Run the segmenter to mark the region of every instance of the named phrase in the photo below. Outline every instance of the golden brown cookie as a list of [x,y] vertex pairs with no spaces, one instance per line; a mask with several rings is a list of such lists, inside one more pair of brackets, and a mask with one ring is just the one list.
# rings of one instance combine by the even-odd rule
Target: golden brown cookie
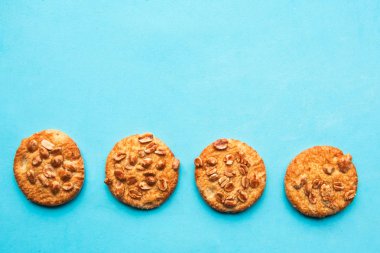
[[357,189],[358,179],[355,166],[352,162],[352,158],[350,154],[344,155],[342,151],[334,147],[328,146],[316,146],[302,152],[294,158],[288,167],[285,178],[285,188],[287,197],[293,206],[301,213],[308,216],[321,218],[327,216],[332,215],[342,210],[351,203],[355,196]]
[[200,155],[194,160],[195,168],[195,177],[197,186],[204,200],[213,208],[220,212],[233,213],[244,211],[258,200],[262,194],[264,190],[266,182],[266,172],[264,163],[262,159],[256,151],[245,143],[237,140],[229,139],[219,139],[205,148]]
[[79,149],[76,144],[69,136],[62,132],[57,130],[44,130],[29,137],[23,140],[15,155],[14,164],[14,174],[19,187],[28,199],[38,204],[46,206],[55,206],[63,204],[73,199],[80,191],[82,187],[84,179],[84,164]]
[[178,177],[178,172],[180,164],[179,160],[175,158],[172,152],[162,141],[155,137],[150,133],[138,135],[133,135],[123,139],[116,144],[108,156],[106,164],[106,177],[105,182],[114,196],[125,204],[141,209],[151,209],[159,206],[171,195],[177,185]]

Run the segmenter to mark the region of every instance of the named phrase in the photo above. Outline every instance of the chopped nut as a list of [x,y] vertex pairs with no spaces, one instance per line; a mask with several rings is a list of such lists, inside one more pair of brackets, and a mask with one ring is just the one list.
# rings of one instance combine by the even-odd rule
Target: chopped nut
[[151,142],[145,147],[144,151],[147,155],[148,154],[155,152],[158,146],[156,143],[152,142]]
[[137,200],[142,198],[142,193],[136,189],[131,189],[129,192],[129,196],[134,199],[138,199]]
[[226,169],[224,173],[224,175],[230,178],[234,177],[236,174],[233,170],[229,169]]
[[45,159],[49,158],[50,154],[48,150],[46,148],[42,147],[39,149],[39,151],[41,158]]
[[250,185],[252,188],[256,188],[258,187],[260,183],[259,179],[256,178],[256,175],[253,175],[250,180]]
[[346,173],[352,166],[352,156],[349,154],[348,154],[341,156],[338,160],[338,165],[339,169],[342,173]]
[[344,198],[347,202],[348,201],[352,200],[355,196],[356,195],[356,191],[354,190],[350,190],[348,191],[344,194]]
[[312,183],[312,188],[315,189],[319,189],[320,187],[324,182],[321,180],[317,178],[318,179],[314,179]]
[[334,194],[332,188],[329,184],[325,183],[321,185],[320,190],[320,194],[322,198],[322,200],[327,201],[329,201],[333,195]]
[[305,184],[304,189],[303,187],[304,193],[307,197],[309,197],[309,196],[311,193],[312,189],[309,184]]
[[306,175],[301,175],[298,179],[294,184],[293,187],[297,190],[301,189],[307,182],[307,178]]
[[217,181],[219,179],[219,175],[216,173],[215,173],[211,175],[210,174],[209,179],[212,183],[213,182]]
[[225,150],[228,146],[228,140],[226,139],[219,139],[213,143],[214,148],[218,150]]
[[237,205],[237,201],[236,201],[235,197],[231,196],[228,196],[225,200],[223,204],[228,208],[232,208],[236,206]]
[[242,164],[240,164],[240,167],[239,165],[238,169],[241,175],[245,176],[246,174],[247,176],[248,170],[248,169],[246,165]]
[[146,182],[149,186],[153,186],[155,185],[157,181],[155,177],[153,176],[147,176],[145,180],[146,180]]
[[32,153],[36,151],[38,148],[38,144],[36,140],[32,140],[28,142],[27,147],[28,151]]
[[48,187],[50,183],[48,179],[42,174],[39,174],[37,177],[40,182],[44,187]]
[[53,149],[55,145],[49,141],[44,139],[44,140],[41,141],[41,145],[46,149],[50,151],[51,150]]
[[128,177],[126,180],[126,184],[128,185],[132,185],[136,183],[137,181],[136,177],[132,176]]
[[243,203],[247,201],[248,199],[248,194],[246,192],[242,190],[238,190],[237,195],[238,200],[242,202]]
[[241,184],[244,189],[248,188],[250,183],[250,181],[247,176],[243,176],[241,179]]
[[209,157],[206,159],[206,163],[211,166],[215,166],[217,163],[217,159],[213,157]]
[[172,169],[176,171],[179,169],[180,163],[179,159],[175,158],[174,157],[172,164]]
[[126,158],[126,154],[122,152],[120,152],[116,153],[113,157],[113,158],[115,162],[119,162]]
[[33,169],[28,169],[26,173],[28,181],[32,184],[35,184],[36,182],[35,173]]
[[126,180],[126,176],[124,172],[121,170],[114,170],[114,174],[116,178],[120,181],[124,181]]
[[77,170],[76,166],[72,163],[68,161],[64,161],[63,164],[63,168],[66,169],[71,172],[76,172]]
[[53,194],[57,194],[59,191],[61,187],[60,188],[60,183],[58,181],[54,180],[53,182],[52,180],[51,187],[51,191]]
[[141,166],[145,168],[148,168],[152,163],[154,161],[150,158],[144,158],[142,161]]
[[223,203],[225,198],[223,194],[224,193],[217,192],[219,193],[217,193],[214,195],[217,202],[219,203]]
[[235,188],[232,182],[228,182],[225,186],[224,189],[225,191],[230,192]]
[[32,161],[32,165],[35,166],[39,166],[42,162],[42,160],[40,156],[36,156]]
[[151,133],[146,133],[144,134],[143,134],[138,137],[138,141],[143,144],[151,142],[153,139],[153,134]]
[[52,154],[57,155],[62,154],[62,148],[60,147],[55,147],[49,152]]
[[52,166],[48,165],[46,165],[43,170],[43,173],[46,178],[55,178],[56,174]]
[[143,174],[145,177],[154,176],[152,177],[156,176],[156,173],[152,171],[147,171],[149,172],[144,172]]
[[308,199],[311,204],[316,204],[316,197],[314,193],[312,192],[311,191],[308,195]]
[[166,150],[163,148],[157,148],[155,152],[154,153],[161,156],[165,156],[166,154]]
[[242,164],[240,165],[245,165],[246,167],[250,167],[251,166],[249,162],[247,162],[249,161],[244,158],[242,158],[240,162]]
[[210,167],[206,169],[206,175],[209,176],[217,172],[216,168]]
[[234,160],[234,159],[233,155],[229,154],[227,154],[224,158],[224,160],[223,160],[227,166],[231,166],[233,164]]
[[62,187],[63,190],[68,191],[72,190],[74,186],[71,182],[67,182],[63,184]]
[[58,172],[58,174],[62,181],[67,181],[71,179],[72,175],[72,173],[64,169],[60,169],[56,172]]
[[52,166],[56,168],[60,166],[61,166],[61,165],[63,162],[63,157],[60,155],[53,157],[51,161]]
[[164,191],[166,191],[168,188],[168,184],[166,179],[164,178],[162,178],[158,180],[157,185],[159,189],[159,190]]
[[130,154],[128,158],[129,158],[129,164],[133,166],[134,164],[135,166],[138,160],[138,157],[134,154]]
[[166,161],[164,160],[159,160],[156,165],[156,169],[161,170],[163,170],[164,169],[166,165]]
[[238,151],[235,156],[235,159],[239,164],[241,161],[245,156],[245,153],[242,151]]
[[112,183],[112,179],[110,179],[106,177],[104,181],[105,184],[107,185],[111,185]]
[[333,187],[335,191],[340,191],[344,190],[344,186],[342,182],[334,181],[333,183]]
[[195,166],[198,168],[203,166],[203,162],[201,158],[199,157],[197,157],[194,161]]
[[139,185],[140,189],[146,191],[146,190],[150,190],[151,188],[150,184],[149,186],[147,182],[143,181],[139,183]]
[[327,175],[331,175],[332,174],[334,170],[334,166],[331,164],[326,164],[323,166],[323,170]]
[[114,189],[114,193],[118,198],[122,198],[123,197],[125,192],[125,188],[123,184],[121,182],[117,181],[116,182]]
[[134,167],[130,165],[126,164],[124,167],[125,170],[133,170]]
[[229,182],[229,178],[225,176],[223,176],[219,178],[218,182],[223,189],[225,185]]

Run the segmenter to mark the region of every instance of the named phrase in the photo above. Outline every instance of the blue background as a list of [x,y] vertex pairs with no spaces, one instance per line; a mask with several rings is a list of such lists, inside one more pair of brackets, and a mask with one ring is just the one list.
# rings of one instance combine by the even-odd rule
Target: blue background
[[[374,1],[161,1],[39,1],[1,0],[0,8],[0,252],[154,252],[357,252],[364,249],[368,252],[379,252],[380,214],[379,161],[380,127],[379,104],[380,86],[380,1]],[[118,202],[103,183],[105,160],[114,143],[127,135],[150,131],[166,142],[182,162],[179,184],[171,198],[160,208],[150,211],[135,210]],[[62,129],[77,142],[85,159],[86,179],[84,187],[77,199],[62,207],[50,209],[35,205],[26,200],[15,182],[12,169],[14,153],[23,138],[46,128]],[[225,215],[215,212],[203,202],[194,184],[193,160],[205,146],[219,137],[235,138],[247,142],[261,154],[267,166],[267,185],[264,195],[252,208],[238,215]],[[353,155],[359,176],[358,196],[346,210],[335,216],[321,220],[306,218],[291,207],[284,194],[283,179],[288,163],[301,150],[320,144],[334,145]]]

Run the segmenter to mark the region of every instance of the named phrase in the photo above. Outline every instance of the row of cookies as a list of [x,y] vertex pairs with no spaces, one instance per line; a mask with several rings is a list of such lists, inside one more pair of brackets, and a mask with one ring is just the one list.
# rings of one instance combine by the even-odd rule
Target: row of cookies
[[[121,202],[139,209],[150,209],[160,206],[171,194],[177,186],[180,162],[166,144],[150,133],[128,136],[116,143],[107,157],[104,182],[108,185],[110,192]],[[78,146],[67,134],[57,130],[44,130],[23,140],[15,155],[14,164],[14,174],[19,187],[28,199],[35,203],[46,206],[57,206],[72,200],[81,190],[85,175],[84,163]],[[194,161],[196,185],[201,195],[208,205],[220,212],[231,213],[241,212],[251,206],[261,197],[266,185],[266,171],[263,159],[253,148],[241,141],[230,139],[219,139],[206,147]],[[316,146],[302,152],[294,158],[288,167],[285,177],[285,190],[290,203],[303,214],[314,217],[324,217],[337,213],[351,203],[356,193],[358,180],[355,167],[352,162],[352,157],[336,148],[328,146]]]

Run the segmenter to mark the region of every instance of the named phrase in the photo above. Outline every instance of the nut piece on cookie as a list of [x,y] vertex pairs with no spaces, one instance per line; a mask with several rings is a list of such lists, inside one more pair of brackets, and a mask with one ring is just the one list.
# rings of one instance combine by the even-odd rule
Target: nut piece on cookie
[[38,148],[38,142],[35,140],[30,140],[27,145],[27,147],[28,151],[32,153],[36,151]]
[[196,159],[195,157],[194,163],[197,168],[202,167],[203,166],[203,162],[201,158],[197,157]]
[[146,134],[143,134],[139,136],[138,137],[138,141],[143,144],[151,142],[153,139],[153,134],[149,133],[144,133]]
[[172,168],[174,171],[178,171],[178,170],[180,166],[180,160],[176,158],[175,157],[172,163]]
[[338,157],[338,162],[339,170],[344,173],[346,173],[352,166],[352,156],[349,154],[345,154],[347,155],[344,155],[339,158]]
[[223,138],[224,139],[219,139],[213,143],[214,148],[218,150],[225,150],[228,146],[228,140]]

